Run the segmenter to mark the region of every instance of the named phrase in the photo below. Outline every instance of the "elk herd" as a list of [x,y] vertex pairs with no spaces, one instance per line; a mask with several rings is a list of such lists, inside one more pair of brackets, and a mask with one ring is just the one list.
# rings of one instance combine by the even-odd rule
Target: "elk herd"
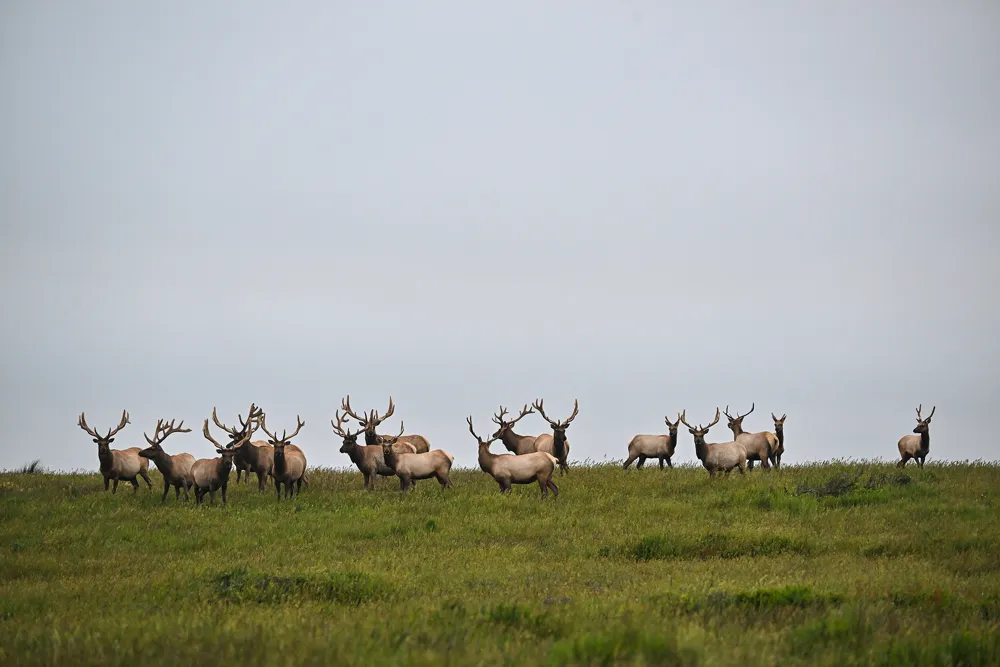
[[[190,433],[182,422],[158,420],[152,437],[144,433],[148,448],[111,449],[116,435],[131,421],[124,410],[118,425],[103,435],[89,426],[82,412],[77,423],[98,444],[98,457],[105,488],[116,492],[120,480],[130,483],[136,493],[141,478],[152,488],[148,472],[150,460],[162,474],[164,485],[161,502],[165,502],[171,486],[177,499],[193,490],[198,505],[208,493],[213,504],[218,490],[225,505],[231,473],[235,467],[237,483],[249,483],[251,472],[256,476],[259,494],[264,492],[270,478],[278,500],[293,498],[308,481],[306,454],[292,441],[306,424],[299,417],[293,432],[270,430],[263,409],[251,403],[246,419],[237,414],[239,427],[222,423],[213,407],[211,420],[229,442],[221,443],[211,434],[208,417],[204,420],[202,432],[219,457],[196,460],[190,453],[168,454],[161,445],[173,433]],[[541,399],[523,407],[513,419],[503,405],[492,417],[497,429],[485,439],[477,434],[471,415],[466,419],[470,433],[477,443],[479,468],[496,480],[501,493],[510,493],[514,484],[538,484],[542,497],[560,494],[553,478],[557,467],[562,475],[567,473],[570,445],[566,431],[580,411],[575,399],[572,413],[564,420],[549,419]],[[339,452],[346,454],[363,476],[365,489],[374,489],[378,477],[398,477],[401,491],[405,494],[420,480],[436,479],[442,490],[453,487],[450,474],[454,458],[451,452],[432,448],[425,435],[405,434],[403,421],[397,434],[379,434],[376,429],[396,412],[392,396],[384,414],[374,410],[357,413],[346,396],[330,422],[334,433],[342,442]],[[771,415],[775,431],[744,432],[743,420],[755,411],[754,403],[748,413],[731,415],[728,406],[707,425],[688,423],[685,409],[672,421],[666,416],[667,435],[637,435],[629,442],[623,467],[626,471],[634,461],[640,470],[647,459],[658,459],[660,469],[672,465],[680,424],[685,425],[692,436],[697,457],[711,477],[738,469],[742,475],[758,461],[763,469],[780,468],[784,447],[784,416]],[[917,427],[898,441],[901,468],[912,458],[922,468],[930,447],[929,425],[937,407],[924,419],[921,415],[922,405],[917,408]],[[552,433],[519,436],[512,428],[526,416],[537,413],[549,424]],[[726,442],[706,442],[706,436],[724,413],[733,439]],[[510,453],[493,454],[489,449],[498,439]],[[251,440],[258,429],[267,435],[267,440]],[[364,444],[357,442],[363,432]],[[352,431],[351,420],[359,427]]]

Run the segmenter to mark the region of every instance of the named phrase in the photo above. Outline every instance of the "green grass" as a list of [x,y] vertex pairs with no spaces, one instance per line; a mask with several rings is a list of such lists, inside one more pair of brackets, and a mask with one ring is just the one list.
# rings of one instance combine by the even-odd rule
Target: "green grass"
[[860,463],[827,463],[711,480],[701,468],[622,470],[616,465],[577,466],[557,480],[562,492],[558,500],[541,502],[537,486],[517,487],[511,497],[499,496],[495,483],[480,471],[455,471],[455,488],[442,495],[435,482],[423,482],[405,499],[386,481],[376,492],[363,492],[359,473],[314,470],[300,499],[280,503],[247,487],[231,488],[228,508],[159,501],[156,472],[153,491],[105,493],[99,476],[20,471],[0,475],[0,665],[188,665],[397,664],[896,665],[998,665],[1000,653],[1000,467],[982,464],[929,465],[922,470]]

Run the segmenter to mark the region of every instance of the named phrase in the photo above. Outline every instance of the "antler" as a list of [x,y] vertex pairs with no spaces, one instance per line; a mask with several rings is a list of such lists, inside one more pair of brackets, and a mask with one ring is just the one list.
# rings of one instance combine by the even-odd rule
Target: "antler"
[[519,416],[513,420],[507,421],[504,420],[504,416],[507,412],[506,408],[501,405],[499,413],[493,415],[493,421],[502,427],[505,426],[512,426],[529,414],[534,414],[534,409],[525,404],[521,410]]
[[715,418],[711,423],[704,427],[700,425],[696,428],[689,424],[686,420],[686,409],[679,417],[680,421],[686,426],[690,429],[701,431],[707,431],[719,421],[720,417],[720,412],[718,406]]
[[87,424],[84,412],[82,412],[78,419],[78,426],[84,430],[90,435],[95,438],[99,437],[97,432]]
[[936,409],[936,406],[932,407],[932,411],[929,416],[925,419],[921,417],[922,403],[917,409],[917,416],[919,421],[928,421],[932,418],[934,413]]
[[396,443],[403,434],[404,430],[404,424],[401,420],[401,425],[400,430],[398,434],[394,436],[382,435],[384,436],[379,436],[380,440],[380,444],[383,446],[390,446]]
[[479,443],[485,442],[475,433],[474,429],[471,415],[467,417],[467,424],[468,422],[470,432],[473,436]]
[[720,418],[720,414],[717,406],[717,410],[715,418],[711,423],[704,427],[704,430],[708,430],[718,422]]
[[355,419],[363,429],[367,427],[368,421],[368,414],[363,417],[356,414],[352,409],[350,405],[350,397],[348,394],[344,400],[343,398],[341,408],[345,413],[345,415]]
[[772,419],[772,420],[776,422],[782,421],[787,417],[786,413],[783,413],[782,417],[780,419],[775,416],[773,412],[771,413]]
[[235,428],[231,428],[222,423],[217,416],[216,408],[213,407],[212,419],[216,426],[230,434],[231,436],[236,437],[239,435]]
[[305,422],[301,420],[297,414],[297,426],[295,431],[290,435],[287,434],[287,430],[283,430],[283,434],[281,438],[277,438],[275,434],[269,431],[266,427],[265,421],[266,417],[262,415],[260,422],[260,426],[271,439],[277,442],[287,443],[298,434],[301,429],[305,424]]
[[737,411],[737,415],[738,416],[734,417],[728,413],[728,404],[723,412],[729,421],[735,421],[740,420],[744,418],[753,412],[755,408],[755,403],[753,403],[751,410],[741,416]]
[[578,401],[575,397],[574,402],[574,409],[570,417],[563,421],[563,425],[567,426],[577,417],[579,409],[578,408]]
[[107,438],[111,438],[124,428],[124,426],[130,423],[129,416],[127,412],[123,410],[122,416],[119,424],[113,429],[108,432]]
[[240,432],[243,433],[251,426],[253,426],[255,431],[259,425],[259,421],[263,415],[262,408],[258,407],[252,402],[248,413],[248,417],[245,422],[240,414],[238,416],[241,426]]
[[215,440],[212,436],[209,429],[209,421],[207,418],[204,420],[203,431],[203,436],[212,443],[219,449],[224,449],[224,447]]
[[335,410],[336,423],[331,419],[331,424],[335,433],[341,437],[344,438],[354,437],[361,433],[363,429],[359,429],[356,433],[350,433],[349,429],[345,429],[343,425],[347,418],[349,418],[347,414],[342,418],[339,411]]
[[191,432],[191,428],[183,429],[183,419],[178,425],[174,425],[175,420],[171,420],[168,424],[165,420],[158,420],[152,440],[144,431],[144,436],[150,445],[158,445],[164,441],[169,435],[180,432],[184,433]]
[[392,398],[390,394],[389,401],[389,406],[387,411],[384,416],[380,416],[378,412],[374,410],[372,411],[372,415],[369,421],[373,421],[376,427],[389,417],[393,415],[394,411],[394,404]]
[[532,404],[534,409],[537,410],[540,415],[553,426],[559,422],[555,422],[548,418],[544,411],[543,406],[543,399],[536,399]]
[[537,399],[533,404],[534,409],[538,410],[539,414],[554,427],[557,426],[568,426],[570,422],[572,422],[578,414],[578,400],[574,398],[574,410],[570,417],[563,422],[553,421],[546,416],[543,409],[543,399]]
[[686,420],[686,408],[679,416],[680,422],[690,429],[694,429],[694,427],[689,424]]
[[678,413],[678,417],[676,421],[672,423],[671,423],[668,416],[664,417],[666,424],[669,428],[675,428],[680,422],[680,417],[681,417],[680,413]]

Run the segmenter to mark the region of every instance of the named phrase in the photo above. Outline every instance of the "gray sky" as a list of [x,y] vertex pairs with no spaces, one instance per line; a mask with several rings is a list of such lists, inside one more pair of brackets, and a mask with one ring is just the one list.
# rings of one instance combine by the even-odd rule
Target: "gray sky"
[[[167,451],[212,452],[196,429],[216,404],[227,422],[256,400],[280,427],[303,415],[301,442],[312,465],[347,465],[328,422],[346,392],[356,408],[383,407],[392,392],[399,417],[465,466],[475,465],[475,446],[463,419],[471,412],[482,431],[500,402],[514,408],[539,396],[561,418],[579,397],[581,414],[570,429],[571,460],[621,458],[632,434],[664,431],[663,416],[686,408],[692,421],[708,422],[716,405],[758,410],[746,422],[752,431],[772,428],[768,412],[788,412],[786,461],[897,456],[896,440],[914,427],[916,404],[938,405],[932,431],[932,459],[998,459],[992,418],[1000,397],[1000,228],[1000,5],[993,1],[800,3],[602,2],[269,3],[268,2],[7,2],[0,6],[0,256],[2,468],[39,458],[50,468],[97,469],[96,448],[75,423],[81,409],[103,430],[127,407],[133,421],[115,443],[137,445],[159,416],[183,418],[196,432],[168,440]],[[690,436],[683,431],[677,460],[695,459]],[[546,432],[540,417],[527,417],[522,432]],[[708,439],[729,439],[722,425]]]

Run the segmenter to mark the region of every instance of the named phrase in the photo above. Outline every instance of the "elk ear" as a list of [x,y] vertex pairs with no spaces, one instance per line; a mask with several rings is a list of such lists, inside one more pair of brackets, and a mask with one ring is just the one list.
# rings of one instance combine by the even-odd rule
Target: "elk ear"
[[217,453],[221,455],[222,454],[227,451],[221,448],[216,448]]
[[113,437],[111,438],[109,438],[108,441],[109,444],[113,442],[114,442],[115,438]]
[[691,428],[689,428],[689,433],[693,435],[695,434],[695,430]]
[[99,445],[99,439],[95,438],[93,440],[94,443],[98,443]]

